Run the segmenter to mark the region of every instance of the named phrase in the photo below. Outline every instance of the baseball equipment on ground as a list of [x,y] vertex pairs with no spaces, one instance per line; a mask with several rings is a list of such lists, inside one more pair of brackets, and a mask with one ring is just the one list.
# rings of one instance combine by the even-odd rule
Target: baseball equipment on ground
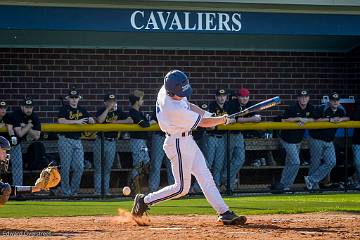
[[167,92],[171,95],[176,95],[180,97],[185,97],[189,98],[191,96],[192,92],[192,88],[189,83],[189,80],[185,73],[179,70],[173,70],[169,72],[165,75],[164,81],[164,85]]
[[40,176],[37,180],[35,184],[35,187],[40,189],[42,190],[46,190],[46,191],[50,190],[50,188],[56,187],[60,182],[61,181],[61,177],[57,166],[49,166],[47,167],[41,171]]
[[279,96],[275,96],[277,97],[274,97],[258,103],[254,105],[239,112],[229,115],[230,118],[238,117],[239,116],[243,116],[253,112],[257,112],[263,110],[264,110],[277,105],[280,104],[281,100]]
[[131,191],[130,187],[126,186],[122,188],[124,189],[122,191],[124,196],[126,196],[130,195]]

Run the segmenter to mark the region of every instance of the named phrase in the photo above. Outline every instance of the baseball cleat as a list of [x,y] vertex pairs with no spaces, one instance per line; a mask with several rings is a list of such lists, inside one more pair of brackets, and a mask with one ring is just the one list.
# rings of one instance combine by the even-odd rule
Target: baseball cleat
[[309,190],[313,190],[314,189],[314,185],[313,184],[309,178],[309,176],[304,176],[304,180],[307,188]]
[[243,225],[245,224],[247,220],[245,216],[239,216],[237,215],[233,212],[228,210],[224,213],[219,215],[217,222],[221,223],[225,225]]
[[137,194],[135,197],[133,207],[131,211],[131,214],[135,217],[142,217],[145,212],[150,209],[148,205],[145,204],[144,199],[145,195],[143,194]]

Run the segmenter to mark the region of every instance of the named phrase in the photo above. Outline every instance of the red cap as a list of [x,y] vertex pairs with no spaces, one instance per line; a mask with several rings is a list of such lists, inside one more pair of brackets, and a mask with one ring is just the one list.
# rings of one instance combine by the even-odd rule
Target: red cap
[[242,97],[246,97],[249,96],[249,90],[246,88],[241,88],[240,90],[239,88],[238,95],[238,96]]

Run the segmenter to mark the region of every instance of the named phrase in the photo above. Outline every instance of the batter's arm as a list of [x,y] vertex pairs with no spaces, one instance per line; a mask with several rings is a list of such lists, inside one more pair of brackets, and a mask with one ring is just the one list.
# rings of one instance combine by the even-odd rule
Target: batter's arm
[[189,102],[190,110],[197,113],[201,116],[204,116],[205,112],[206,111],[202,109],[198,106],[194,104]]
[[221,116],[217,117],[214,117],[202,118],[199,124],[200,127],[208,128],[209,127],[214,127],[218,125],[225,124],[227,123],[227,119],[229,119],[225,116]]

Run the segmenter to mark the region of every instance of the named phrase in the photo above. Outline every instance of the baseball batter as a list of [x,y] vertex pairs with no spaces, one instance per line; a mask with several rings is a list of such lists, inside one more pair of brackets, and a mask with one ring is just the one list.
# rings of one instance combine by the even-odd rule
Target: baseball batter
[[231,120],[226,115],[218,117],[211,117],[210,113],[187,101],[190,96],[192,91],[188,78],[182,71],[176,70],[172,70],[165,75],[164,84],[158,93],[156,113],[161,130],[166,133],[166,137],[163,148],[167,156],[170,160],[175,183],[160,190],[147,195],[141,194],[136,195],[131,213],[135,218],[142,217],[149,207],[160,202],[171,199],[178,198],[187,194],[191,184],[191,175],[195,176],[207,200],[216,211],[219,216],[218,221],[224,224],[243,224],[247,221],[245,216],[238,216],[230,210],[222,198],[215,184],[212,176],[206,164],[204,156],[191,135],[192,130],[199,126],[204,127],[213,127],[222,124],[228,124]]

